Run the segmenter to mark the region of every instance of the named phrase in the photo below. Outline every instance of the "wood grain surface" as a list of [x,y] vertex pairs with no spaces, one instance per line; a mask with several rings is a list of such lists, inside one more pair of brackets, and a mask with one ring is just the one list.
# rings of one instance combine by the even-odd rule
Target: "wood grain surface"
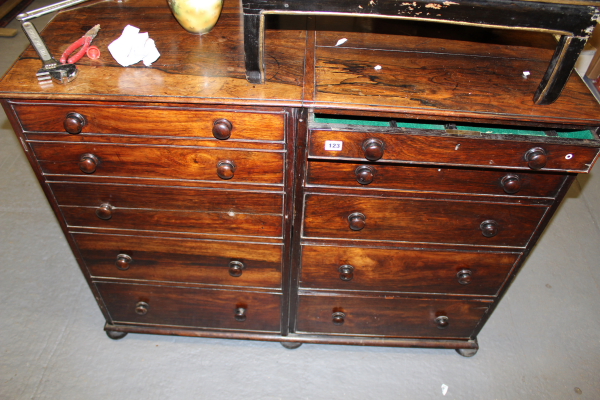
[[[547,211],[547,207],[497,204],[480,202],[439,200],[386,198],[370,196],[351,196],[306,194],[303,234],[304,238],[335,238],[355,241],[364,240],[442,243],[469,245],[504,246],[525,247],[541,219]],[[484,237],[479,225],[485,220],[495,220],[500,228],[495,237]],[[362,230],[354,231],[349,226],[348,217],[356,211],[366,216],[366,224]]]
[[[300,282],[301,289],[356,290],[364,291],[368,290],[398,292],[445,293],[453,294],[496,295],[519,257],[519,253],[487,253],[452,251],[432,251],[401,249],[303,245],[302,250],[302,262]],[[353,277],[349,280],[341,280],[340,267],[346,265],[353,266]],[[463,270],[470,270],[472,281],[467,284],[458,283],[457,274]]]
[[[264,85],[252,85],[245,80],[242,25],[239,1],[227,0],[217,26],[209,33],[203,36],[188,33],[177,23],[164,0],[128,0],[124,2],[98,1],[79,6],[72,10],[60,12],[41,34],[53,56],[58,57],[75,40],[97,23],[102,27],[93,44],[102,51],[99,60],[82,59],[78,64],[79,76],[67,85],[55,84],[49,87],[39,87],[35,74],[43,64],[31,46],[10,71],[0,85],[0,97],[11,91],[13,96],[21,94],[29,98],[44,98],[51,94],[55,99],[109,100],[118,96],[119,100],[144,100],[182,102],[239,104],[241,100],[252,104],[299,105],[302,87],[304,59],[305,31],[292,24],[292,28],[270,29],[266,36],[266,43],[269,53],[267,63],[269,70],[268,83]],[[161,56],[150,68],[140,63],[123,68],[109,55],[108,45],[119,37],[127,24],[138,27],[155,41]]]
[[205,212],[238,213],[270,214],[283,215],[283,195],[279,193],[256,191],[257,192],[223,189],[219,190],[198,188],[169,188],[150,186],[116,185],[83,183],[79,184],[52,182],[50,186],[59,205],[64,206],[74,206],[93,207],[103,203],[109,203],[116,207],[156,210],[181,210]]
[[[226,119],[233,125],[230,140],[251,140],[284,141],[284,115],[273,113],[262,113],[239,110],[206,110],[197,108],[155,107],[140,104],[136,106],[124,107],[120,105],[109,106],[79,105],[41,105],[35,104],[17,104],[13,105],[25,132],[48,132],[67,133],[63,124],[68,113],[77,113],[84,117],[85,122],[80,134],[138,135],[176,138],[185,137],[214,139],[213,128],[215,121]],[[220,145],[227,145],[223,139]]]
[[[396,134],[379,133],[375,131],[351,132],[334,129],[330,130],[314,130],[310,132],[309,147],[309,158],[340,159],[359,161],[366,160],[363,145],[364,141],[373,138],[381,139],[385,146],[383,157],[378,161],[461,166],[477,166],[485,168],[515,168],[531,170],[524,157],[528,150],[535,147],[542,147],[547,153],[547,163],[543,169],[549,170],[589,172],[599,152],[598,148],[588,147],[586,141],[580,141],[583,146],[577,146],[575,140],[573,145],[551,144],[524,137],[519,141],[507,135],[489,135],[485,137],[475,138],[465,135],[446,135],[442,133],[435,135],[423,135],[403,134],[401,130],[389,131]],[[336,140],[344,143],[341,151],[330,151],[325,149],[326,140]]]
[[[31,145],[45,174],[57,174],[117,177],[132,177],[180,180],[219,181],[229,184],[242,183],[261,183],[275,185],[283,185],[284,152],[267,152],[224,149],[213,149],[186,147],[156,146],[122,146],[91,143],[77,143],[33,142]],[[232,160],[237,167],[232,178],[225,180],[220,178],[217,173],[217,166],[220,160]],[[83,154],[94,154],[99,160],[96,170],[89,174],[82,172],[79,166],[79,160]]]
[[[445,26],[434,23],[420,23],[369,18],[349,18],[317,17],[316,49],[314,59],[315,83],[310,105],[318,109],[336,109],[373,110],[390,112],[399,111],[425,116],[434,111],[439,116],[485,118],[487,114],[509,121],[547,121],[572,123],[579,119],[587,119],[593,124],[598,124],[598,104],[577,74],[573,73],[562,96],[553,105],[537,106],[533,104],[533,96],[553,54],[556,43],[551,35],[520,33],[470,27]],[[347,39],[344,43],[337,45],[339,39]],[[530,73],[525,79],[523,72]]]
[[122,229],[161,232],[182,232],[198,234],[207,234],[237,236],[247,236],[281,238],[283,234],[283,223],[281,215],[214,212],[140,209],[120,207],[113,209],[111,219],[102,219],[97,217],[96,211],[100,204],[94,207],[86,207],[64,206],[60,209],[66,223],[70,228],[81,227],[103,228],[113,230]]
[[[174,239],[152,237],[142,238],[133,236],[105,235],[74,233],[72,235],[93,278],[112,278],[126,280],[209,284],[214,285],[239,286],[270,288],[281,288],[281,276],[282,246],[257,243],[239,243],[228,241]],[[240,262],[245,266],[240,276],[230,276],[228,264],[232,261]],[[129,255],[132,261],[126,270],[117,268],[116,261],[119,254]]]
[[[356,163],[325,161],[309,161],[306,182],[307,187],[313,186],[326,187],[346,187],[364,190],[377,190],[422,191],[496,195],[555,197],[566,176],[557,174],[498,171],[485,171],[470,169],[427,167],[366,163]],[[518,192],[509,194],[504,191],[501,183],[503,178],[509,175],[518,176],[520,181],[520,188]],[[361,166],[368,166],[374,170],[373,181],[368,184],[362,184],[357,181],[356,169]]]
[[[113,323],[130,323],[148,325],[178,326],[259,331],[280,331],[281,294],[263,293],[244,291],[232,291],[191,288],[181,288],[144,285],[120,284],[99,282],[95,284],[98,288],[109,310]],[[235,320],[235,312],[238,307],[246,308],[247,319],[243,322]],[[135,312],[136,306],[139,302],[144,302],[149,306],[146,315],[139,315]]]
[[[94,42],[103,54],[99,60],[82,59],[79,64],[79,77],[70,84],[41,87],[34,76],[42,64],[32,48],[28,49],[0,83],[0,97],[77,100],[148,100],[159,102],[288,106],[304,106],[325,109],[350,110],[425,115],[435,112],[439,115],[467,118],[493,118],[511,121],[540,121],[578,125],[600,125],[600,107],[576,74],[572,75],[562,96],[553,105],[534,106],[532,97],[552,55],[552,37],[548,35],[503,33],[496,30],[472,30],[463,28],[449,36],[438,24],[417,25],[404,21],[385,21],[367,18],[359,23],[350,18],[332,22],[331,17],[317,17],[316,40],[308,42],[313,48],[307,49],[306,18],[301,16],[268,16],[266,34],[267,81],[263,86],[246,82],[243,52],[243,34],[240,2],[225,0],[224,12],[214,30],[203,36],[189,34],[180,27],[161,0],[129,0],[122,3],[103,1],[90,3],[60,13],[42,34],[52,53],[56,55],[97,22],[103,27]],[[139,66],[121,67],[111,57],[106,46],[120,35],[125,24],[130,24],[150,33],[161,53],[161,58],[150,67]],[[344,45],[335,46],[340,38],[349,39]],[[315,89],[303,95],[303,87]],[[531,73],[527,79],[523,78],[523,71]]]
[[[393,296],[374,298],[343,296],[325,296],[309,295],[301,293],[299,302],[298,331],[310,333],[351,334],[402,337],[469,338],[480,320],[487,311],[490,303],[482,301],[432,300],[407,299]],[[449,326],[445,329],[439,329],[434,322],[435,318],[442,315],[449,317]],[[332,316],[333,312],[343,312],[345,316],[343,325],[336,325],[332,323]]]

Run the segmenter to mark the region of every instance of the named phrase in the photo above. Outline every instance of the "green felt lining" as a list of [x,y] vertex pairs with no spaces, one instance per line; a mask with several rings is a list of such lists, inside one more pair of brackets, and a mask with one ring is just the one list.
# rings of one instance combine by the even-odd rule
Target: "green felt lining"
[[581,131],[557,131],[558,136],[562,138],[583,139],[594,139],[594,137],[591,131],[589,130],[583,130]]
[[457,130],[476,131],[483,133],[490,134],[508,134],[517,135],[540,136],[547,136],[543,130],[516,129],[508,128],[501,128],[493,127],[495,128],[480,126],[472,126],[466,125],[464,126],[457,126],[456,128]]
[[397,126],[399,127],[411,129],[427,129],[442,130],[446,130],[445,125],[441,124],[433,124],[419,123],[401,122],[397,122]]
[[[489,134],[517,135],[536,136],[548,136],[543,129],[529,129],[489,127],[472,125],[461,125],[456,127],[456,130],[471,131]],[[340,124],[366,126],[373,126],[392,127],[392,121],[384,120],[354,119],[314,117],[315,123],[334,124]],[[403,121],[397,121],[396,126],[400,128],[415,129],[446,130],[445,125],[441,124],[422,123]],[[568,130],[556,130],[558,137],[574,139],[594,139],[593,133],[589,130],[580,130],[576,131]]]
[[335,124],[340,124],[368,126],[376,126],[391,127],[391,121],[381,120],[373,120],[361,119],[357,120],[353,119],[329,118],[325,118],[315,117],[314,120],[316,123]]

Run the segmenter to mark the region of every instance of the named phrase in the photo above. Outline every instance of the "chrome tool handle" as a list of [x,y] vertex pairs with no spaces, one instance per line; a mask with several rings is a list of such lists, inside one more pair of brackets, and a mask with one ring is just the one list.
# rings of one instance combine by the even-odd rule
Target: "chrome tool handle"
[[24,31],[30,41],[32,45],[39,55],[44,65],[43,69],[49,69],[57,67],[57,61],[53,58],[39,34],[37,30],[34,25],[30,22],[24,22],[22,25]]
[[17,15],[16,19],[23,22],[28,20],[33,19],[52,12],[58,11],[65,8],[88,1],[89,0],[66,0],[54,4],[37,9]]

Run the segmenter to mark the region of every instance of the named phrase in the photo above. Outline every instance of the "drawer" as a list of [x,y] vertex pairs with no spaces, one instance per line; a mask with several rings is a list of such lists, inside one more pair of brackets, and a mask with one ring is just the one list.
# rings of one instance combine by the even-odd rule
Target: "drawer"
[[301,294],[299,298],[298,318],[296,331],[300,333],[316,333],[397,337],[470,338],[481,319],[489,309],[491,302],[444,299],[412,299],[389,296],[384,297],[324,296]]
[[109,204],[116,210],[120,208],[127,208],[157,210],[177,210],[207,212],[215,212],[233,214],[273,214],[281,216],[283,212],[283,194],[275,192],[231,190],[221,189],[183,188],[152,186],[109,184],[48,182],[58,203],[61,206],[98,207],[102,204]]
[[272,293],[171,287],[97,282],[96,285],[113,323],[174,326],[214,329],[280,332],[281,295]]
[[317,289],[365,291],[386,291],[483,295],[496,295],[513,267],[520,257],[520,253],[507,253],[418,250],[305,245],[302,249],[302,260],[300,288]]
[[[238,214],[168,210],[117,208],[107,211],[105,207],[68,207],[62,206],[61,212],[69,228],[82,227],[104,229],[137,230],[160,232],[172,232],[250,237],[259,237],[282,238],[282,217],[274,215],[254,214]],[[102,219],[97,215],[108,216]]]
[[247,112],[228,110],[210,110],[157,107],[138,107],[79,105],[65,105],[13,104],[14,108],[25,132],[34,132],[135,135],[145,135],[163,137],[215,138],[215,134],[222,138],[228,135],[230,140],[251,140],[284,141],[284,115],[276,113]]
[[[348,160],[359,162],[368,160],[372,161],[457,166],[473,166],[489,168],[514,168],[528,170],[536,169],[561,171],[588,172],[595,161],[598,152],[598,148],[564,144],[555,144],[543,142],[506,140],[500,137],[495,139],[480,137],[476,138],[466,135],[421,135],[397,132],[393,133],[373,132],[353,132],[337,130],[315,130],[310,131],[308,152],[310,158]],[[542,152],[544,161],[535,151]]]
[[523,205],[466,201],[401,198],[387,198],[360,196],[343,196],[309,194],[305,195],[305,210],[303,228],[303,235],[307,238],[333,238],[338,239],[413,242],[525,247],[548,208],[544,206],[534,205]]
[[126,177],[149,178],[173,180],[214,181],[226,183],[257,183],[279,185],[283,185],[284,152],[253,151],[232,149],[213,149],[189,147],[107,145],[90,143],[30,142],[32,148],[44,174],[53,174],[76,175],[94,177]]
[[94,228],[140,230],[163,232],[184,232],[236,236],[282,237],[283,222],[282,213],[283,194],[271,193],[194,189],[182,189],[123,185],[52,183],[51,186],[59,204],[63,217],[69,227],[90,227]]
[[347,163],[320,161],[312,161],[308,162],[307,181],[307,186],[353,187],[353,188],[457,193],[472,194],[501,195],[543,197],[555,197],[567,176],[560,174],[532,173],[517,171],[482,170],[466,169],[410,166],[369,163]]
[[73,237],[92,278],[111,278],[154,281],[161,281],[272,288],[281,288],[282,245],[194,240],[73,233]]

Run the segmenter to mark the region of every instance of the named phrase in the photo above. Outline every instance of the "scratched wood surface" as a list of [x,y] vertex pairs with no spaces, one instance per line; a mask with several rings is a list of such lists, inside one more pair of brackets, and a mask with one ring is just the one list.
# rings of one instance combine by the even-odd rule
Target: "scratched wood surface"
[[[223,12],[215,28],[208,34],[201,36],[188,33],[179,25],[171,13],[165,0],[126,0],[122,2],[106,1],[87,3],[73,11],[60,12],[41,34],[52,54],[58,59],[67,46],[79,38],[95,24],[101,24],[101,30],[93,42],[101,50],[101,59],[93,61],[85,57],[78,63],[79,75],[74,81],[66,85],[55,84],[49,88],[41,88],[34,75],[42,65],[36,52],[30,46],[0,83],[0,97],[14,97],[68,99],[114,100],[116,95],[121,100],[144,100],[205,103],[239,103],[244,101],[257,104],[299,105],[302,92],[305,38],[305,31],[291,28],[303,27],[302,18],[286,24],[274,18],[269,25],[286,25],[285,29],[268,29],[266,37],[268,80],[266,85],[254,85],[247,82],[245,76],[242,21],[240,12],[241,2],[234,0],[225,0]],[[110,56],[107,46],[118,37],[127,24],[138,27],[155,41],[161,56],[150,68],[140,63],[124,68]]]
[[[122,3],[107,1],[86,3],[75,10],[60,12],[41,34],[55,57],[93,25],[99,23],[103,27],[94,42],[103,53],[99,60],[82,59],[79,63],[80,74],[75,81],[66,85],[40,86],[33,75],[42,63],[30,46],[0,83],[0,97],[67,100],[109,100],[217,104],[298,106],[377,113],[407,113],[418,116],[448,116],[466,118],[487,118],[572,124],[600,125],[600,107],[580,78],[573,74],[562,96],[553,105],[539,106],[533,104],[533,95],[552,55],[555,44],[552,36],[438,24],[366,18],[316,17],[316,40],[307,47],[306,16],[268,16],[266,34],[267,83],[263,85],[249,84],[245,78],[243,43],[243,26],[239,1],[226,0],[223,14],[214,30],[203,36],[189,34],[179,26],[163,0],[126,0]],[[150,68],[139,64],[126,68],[116,64],[106,46],[119,36],[127,23],[150,33],[162,55]],[[336,45],[340,38],[348,39],[344,44]],[[525,71],[531,73],[526,80],[522,75]]]
[[[315,90],[308,96],[314,99],[312,106],[322,108],[339,108],[393,112],[398,110],[423,115],[434,113],[447,116],[467,115],[477,118],[493,115],[498,118],[527,121],[533,120],[574,121],[581,118],[597,121],[600,114],[598,104],[580,78],[573,73],[562,96],[553,105],[537,106],[533,104],[533,95],[546,69],[556,44],[552,36],[539,33],[514,32],[459,26],[366,18],[343,18],[324,17],[322,22],[317,21],[316,46],[314,61]],[[526,70],[529,74],[527,78],[522,75]]]

